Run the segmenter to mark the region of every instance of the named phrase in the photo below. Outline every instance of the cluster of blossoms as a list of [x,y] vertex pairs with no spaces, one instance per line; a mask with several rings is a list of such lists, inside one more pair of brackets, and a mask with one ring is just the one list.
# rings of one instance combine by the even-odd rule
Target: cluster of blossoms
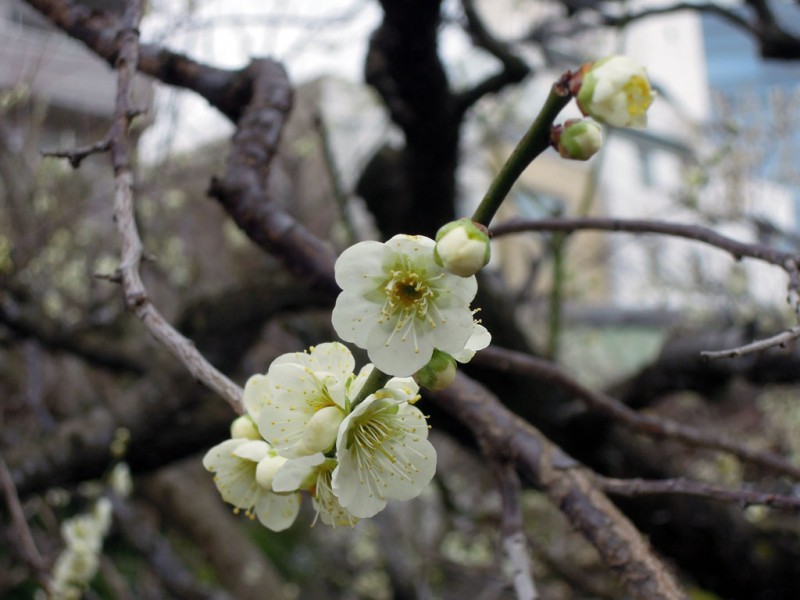
[[212,448],[205,456],[203,464],[211,472],[223,499],[256,518],[269,529],[280,531],[293,524],[299,509],[301,491],[309,492],[321,522],[331,525],[352,525],[360,519],[371,517],[384,508],[389,499],[406,500],[418,495],[434,476],[436,452],[427,439],[428,428],[425,416],[413,405],[418,399],[418,387],[412,378],[392,378],[383,386],[360,401],[360,393],[374,367],[368,364],[356,374],[354,360],[349,350],[340,343],[332,342],[313,347],[309,352],[285,354],[274,361],[266,374],[251,377],[245,387],[244,398],[247,414],[234,421],[231,428],[232,438]]
[[[336,279],[343,290],[333,311],[332,322],[341,338],[366,349],[372,363],[355,372],[355,361],[348,348],[337,342],[319,344],[308,352],[284,354],[273,361],[266,374],[250,377],[243,392],[246,414],[232,422],[231,438],[210,449],[202,464],[211,472],[223,499],[276,532],[292,525],[299,511],[301,492],[309,493],[321,522],[332,525],[351,525],[382,510],[389,500],[407,500],[419,495],[435,473],[436,451],[427,439],[428,427],[423,413],[414,406],[419,398],[417,381],[437,389],[452,381],[455,361],[465,362],[491,341],[488,331],[474,320],[470,304],[477,290],[476,277],[453,275],[435,260],[435,241],[421,236],[397,235],[386,243],[362,242],[346,250],[336,263]],[[365,389],[373,372],[386,374],[376,389]]]
[[[332,325],[341,339],[366,350],[371,362],[356,373],[354,358],[346,347],[337,342],[324,343],[305,353],[285,354],[274,361],[265,375],[251,376],[244,389],[246,413],[231,424],[231,437],[206,453],[203,464],[212,474],[223,499],[274,531],[287,529],[299,512],[301,493],[309,493],[320,520],[329,525],[349,525],[378,513],[391,500],[408,500],[418,495],[435,475],[436,453],[428,438],[428,428],[424,415],[417,407],[419,385],[436,390],[446,387],[455,378],[456,362],[467,362],[492,339],[487,330],[475,320],[471,304],[478,290],[475,274],[490,261],[490,244],[486,227],[468,218],[443,225],[434,240],[421,236],[397,235],[386,242],[364,241],[345,250],[335,264],[335,279],[342,289],[332,313]],[[614,56],[587,66],[569,76],[569,88],[584,113],[612,126],[641,127],[653,96],[644,69],[625,57]],[[581,118],[551,129],[551,140],[564,157],[586,160],[599,149],[602,140],[599,123]]]
[[67,546],[58,557],[54,566],[49,593],[49,597],[61,600],[77,600],[81,598],[89,583],[97,573],[99,566],[99,558],[104,538],[110,529],[112,509],[111,502],[108,498],[102,497],[96,503],[91,512],[79,515],[62,523],[61,532]]

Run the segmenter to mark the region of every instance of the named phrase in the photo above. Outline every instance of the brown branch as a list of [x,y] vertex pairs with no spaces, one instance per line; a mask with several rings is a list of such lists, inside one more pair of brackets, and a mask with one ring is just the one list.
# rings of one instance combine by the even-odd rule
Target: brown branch
[[119,52],[115,63],[119,73],[115,113],[109,136],[111,158],[115,176],[114,210],[115,220],[122,243],[120,272],[127,306],[144,324],[148,331],[185,365],[193,376],[225,399],[238,414],[243,411],[241,403],[242,389],[214,367],[199,353],[192,343],[171,326],[150,300],[141,278],[139,270],[143,255],[143,245],[139,235],[134,213],[133,176],[130,160],[130,143],[128,132],[132,112],[130,104],[131,86],[137,69],[139,38],[138,25],[142,15],[143,0],[131,0],[126,6],[124,25],[120,32]]
[[631,430],[662,438],[674,439],[690,446],[725,451],[742,460],[800,480],[800,468],[781,457],[772,453],[750,448],[728,437],[648,414],[640,414],[608,395],[588,389],[573,379],[555,364],[521,353],[492,346],[477,354],[473,360],[476,364],[503,372],[548,382],[574,395],[585,403],[587,407],[610,417]]
[[598,10],[603,25],[623,26],[642,19],[672,13],[683,10],[688,10],[717,16],[750,35],[758,42],[761,56],[765,58],[790,59],[800,58],[800,38],[789,31],[780,27],[778,20],[768,2],[764,0],[746,0],[745,4],[753,8],[755,15],[755,21],[749,20],[733,9],[727,8],[716,2],[676,2],[662,6],[648,8],[641,11],[618,15],[611,15]]
[[511,460],[523,476],[543,490],[553,503],[561,509],[572,523],[597,549],[606,565],[618,574],[630,595],[637,600],[672,600],[685,598],[673,576],[657,558],[639,532],[597,488],[592,482],[592,474],[551,442],[530,424],[515,416],[503,406],[495,396],[478,383],[459,373],[453,386],[430,395],[438,405],[468,426],[482,448],[492,448],[493,457]]
[[653,495],[678,495],[691,496],[736,504],[744,508],[753,505],[761,505],[788,511],[800,511],[800,497],[789,496],[752,490],[739,490],[716,485],[692,481],[681,478],[662,480],[626,479],[611,478],[597,475],[595,479],[598,486],[609,494],[630,497],[635,497]]
[[533,220],[515,219],[495,225],[491,230],[494,237],[523,232],[557,232],[571,233],[590,230],[599,231],[624,232],[635,234],[656,234],[682,238],[700,242],[730,253],[737,261],[744,257],[761,260],[788,270],[787,264],[797,267],[798,255],[776,249],[760,244],[742,242],[720,234],[706,227],[694,225],[652,220],[623,219],[595,217],[586,218],[550,218]]
[[[249,92],[249,82],[240,71],[221,69],[200,63],[184,55],[153,44],[140,44],[138,70],[158,79],[167,84],[192,90],[206,99],[234,122],[238,119]],[[63,31],[82,42],[113,67],[116,63],[120,48],[123,24],[118,16],[110,12],[93,10],[74,0],[25,0],[28,4],[37,10]]]
[[278,255],[293,273],[309,280],[315,287],[334,293],[339,292],[332,273],[335,256],[321,241],[270,199],[267,189],[270,163],[277,151],[281,133],[292,104],[292,89],[285,71],[279,63],[265,59],[253,60],[245,73],[252,84],[252,94],[237,125],[224,179],[213,179],[209,194],[218,200],[241,229],[257,244],[269,252]]
[[46,564],[37,547],[27,523],[13,479],[4,459],[0,455],[0,484],[13,527],[16,531],[18,543],[17,548],[23,558],[36,574],[38,579],[45,585],[49,582],[46,572]]
[[[664,235],[700,242],[730,253],[736,261],[746,257],[759,260],[782,268],[789,276],[789,300],[796,312],[800,310],[800,277],[798,273],[800,257],[795,254],[772,248],[762,244],[742,242],[720,234],[706,227],[694,225],[652,220],[629,220],[610,218],[596,217],[592,218],[551,218],[535,220],[514,219],[495,226],[492,230],[493,236],[500,236],[512,233],[540,231],[570,233],[589,230]],[[755,342],[746,346],[718,352],[703,352],[704,359],[734,357],[778,346],[782,346],[798,337],[793,329],[772,338]]]

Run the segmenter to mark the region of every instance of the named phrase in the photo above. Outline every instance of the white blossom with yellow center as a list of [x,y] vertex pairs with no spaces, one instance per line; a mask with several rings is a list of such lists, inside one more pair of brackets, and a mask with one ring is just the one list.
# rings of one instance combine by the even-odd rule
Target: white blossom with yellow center
[[655,95],[644,67],[627,56],[614,55],[594,63],[584,75],[577,99],[583,112],[606,124],[621,127],[644,128],[647,123],[646,113]]
[[280,455],[290,459],[330,451],[335,443],[339,427],[349,410],[349,400],[359,392],[372,368],[364,367],[358,376],[354,375],[355,362],[349,350],[339,342],[319,344],[308,352],[296,352],[283,355],[274,360],[266,375],[255,375],[248,380],[244,392],[244,401],[249,413],[256,414],[259,432],[275,449]]
[[300,499],[298,493],[275,493],[272,488],[272,481],[275,474],[287,460],[279,456],[265,440],[257,441],[244,438],[233,438],[225,441],[209,450],[203,460],[204,467],[214,475],[214,481],[223,499],[237,508],[245,511],[248,516],[255,517],[266,527],[274,531],[286,530],[294,521],[299,511]]
[[380,391],[368,397],[347,416],[340,428],[336,446],[339,463],[332,475],[332,488],[341,505],[351,514],[360,518],[372,517],[386,506],[388,500],[408,500],[419,495],[434,476],[436,463],[436,451],[427,439],[428,425],[422,412],[411,404],[417,399],[418,385],[411,379],[393,379]]
[[409,376],[429,362],[435,348],[453,355],[463,350],[475,327],[470,303],[476,294],[477,284],[474,276],[460,277],[447,271],[434,260],[435,241],[425,237],[400,234],[383,243],[371,241],[359,243],[345,250],[336,262],[335,271],[336,281],[342,289],[332,314],[332,323],[338,335],[343,339],[365,349],[375,367],[388,374],[401,377]]

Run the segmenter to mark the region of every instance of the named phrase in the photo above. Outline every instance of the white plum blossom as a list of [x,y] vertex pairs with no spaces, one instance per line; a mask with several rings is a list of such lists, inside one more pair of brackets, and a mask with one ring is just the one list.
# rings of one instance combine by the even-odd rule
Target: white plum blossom
[[287,492],[297,490],[305,490],[309,492],[312,498],[312,502],[318,516],[324,524],[334,526],[353,526],[360,520],[342,507],[332,488],[332,474],[338,463],[336,459],[325,457],[321,452],[313,455],[289,460],[278,470],[273,481],[273,490]]
[[626,56],[614,55],[593,63],[589,69],[584,73],[580,89],[577,94],[577,101],[583,113],[607,124],[620,127],[644,128],[647,122],[646,112],[655,96],[650,84],[645,68],[635,61]]
[[435,348],[450,354],[462,352],[475,327],[470,303],[476,294],[477,284],[474,276],[460,277],[449,272],[435,262],[434,255],[435,242],[427,237],[400,234],[383,243],[372,241],[361,242],[345,250],[336,262],[335,271],[336,280],[343,291],[338,297],[332,316],[333,325],[339,337],[366,350],[375,367],[388,374],[401,377],[409,376],[429,362]]
[[364,368],[357,378],[354,374],[355,362],[349,350],[338,342],[319,344],[307,353],[299,352],[282,355],[273,362],[266,375],[256,375],[250,378],[245,386],[244,399],[249,411],[256,412],[259,431],[281,456],[295,458],[328,451],[333,448],[340,425],[349,410],[349,399],[357,394],[372,368]]
[[434,476],[437,452],[427,439],[428,427],[425,417],[412,403],[417,400],[418,385],[412,379],[393,379],[381,390],[369,396],[350,413],[341,425],[336,445],[338,464],[332,475],[332,488],[340,503],[350,514],[360,518],[372,517],[386,506],[388,500],[407,500],[419,495]]
[[285,458],[278,456],[274,449],[265,441],[249,440],[245,438],[233,438],[225,441],[210,449],[203,459],[203,466],[214,475],[214,481],[223,499],[237,508],[245,511],[248,516],[255,516],[266,527],[274,531],[281,531],[288,528],[294,521],[298,513],[300,504],[299,493],[277,493],[272,490],[272,480],[276,471],[286,462]]

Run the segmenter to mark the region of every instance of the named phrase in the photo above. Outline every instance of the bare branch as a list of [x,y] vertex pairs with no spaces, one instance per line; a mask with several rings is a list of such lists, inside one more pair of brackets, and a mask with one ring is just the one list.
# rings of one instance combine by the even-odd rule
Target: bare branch
[[597,485],[610,494],[628,497],[634,497],[652,495],[685,495],[715,500],[728,503],[734,503],[744,507],[755,505],[761,505],[789,511],[800,511],[800,497],[789,496],[744,489],[738,490],[716,485],[682,479],[653,480],[635,479],[617,479],[597,475],[596,480]]
[[523,528],[522,516],[520,502],[520,494],[521,488],[518,476],[512,463],[504,461],[495,465],[493,472],[498,484],[502,499],[501,528],[502,544],[511,565],[513,583],[518,600],[537,600],[538,594],[531,569],[527,545],[527,541]]
[[474,0],[462,0],[466,21],[466,30],[472,38],[473,43],[491,54],[501,62],[502,68],[500,72],[490,76],[473,87],[456,94],[457,110],[462,114],[487,94],[498,92],[508,85],[521,82],[530,74],[530,68],[524,60],[512,52],[509,46],[493,36],[486,26],[478,13]]
[[710,228],[694,225],[652,220],[623,219],[594,217],[585,218],[549,218],[532,220],[518,219],[510,220],[494,226],[491,230],[494,237],[529,231],[550,232],[557,231],[567,233],[586,230],[621,232],[636,234],[657,234],[697,241],[720,249],[729,253],[737,260],[746,257],[761,260],[787,270],[787,264],[796,266],[800,257],[792,253],[782,251],[760,244],[741,242],[720,234]]
[[703,358],[710,360],[726,358],[737,358],[741,356],[766,350],[771,348],[778,347],[783,348],[800,337],[800,326],[795,326],[788,330],[774,336],[730,349],[715,351],[704,351],[700,353]]
[[34,571],[45,587],[49,581],[45,572],[46,564],[37,547],[27,523],[12,476],[2,456],[0,456],[0,485],[11,520],[19,541],[18,549],[23,558]]
[[192,343],[173,328],[151,302],[140,276],[139,269],[143,254],[143,247],[134,216],[133,176],[130,160],[130,145],[128,129],[131,116],[130,103],[131,86],[138,62],[138,27],[142,11],[142,0],[131,0],[126,9],[125,26],[120,32],[119,52],[116,63],[119,73],[115,113],[109,136],[111,157],[115,175],[114,214],[117,227],[122,243],[120,272],[127,305],[145,325],[152,335],[182,361],[193,376],[225,399],[238,414],[243,411],[241,402],[242,390],[214,367],[199,353]]
[[800,479],[800,467],[794,465],[780,456],[748,447],[723,435],[700,430],[696,428],[649,414],[640,414],[617,400],[603,393],[590,390],[571,378],[556,365],[547,361],[514,351],[491,346],[476,355],[472,362],[500,371],[546,381],[563,389],[579,398],[591,409],[607,415],[620,424],[632,430],[654,436],[676,440],[691,446],[725,451],[745,461]]
[[311,281],[315,287],[334,293],[339,289],[334,280],[333,267],[335,256],[332,251],[270,198],[267,191],[270,164],[278,149],[281,133],[292,104],[293,92],[285,70],[278,62],[265,59],[253,60],[245,72],[251,84],[251,93],[238,123],[224,179],[212,179],[209,194],[218,200],[241,229],[257,244],[269,252],[277,255],[292,272]]
[[654,554],[646,541],[624,515],[592,484],[590,473],[546,438],[535,428],[512,413],[490,392],[478,383],[459,373],[451,387],[430,395],[438,405],[468,426],[482,448],[492,448],[492,458],[503,458],[513,462],[522,475],[541,488],[555,505],[559,507],[578,530],[597,548],[606,565],[618,574],[632,597],[638,600],[683,600],[685,597],[673,576]]

